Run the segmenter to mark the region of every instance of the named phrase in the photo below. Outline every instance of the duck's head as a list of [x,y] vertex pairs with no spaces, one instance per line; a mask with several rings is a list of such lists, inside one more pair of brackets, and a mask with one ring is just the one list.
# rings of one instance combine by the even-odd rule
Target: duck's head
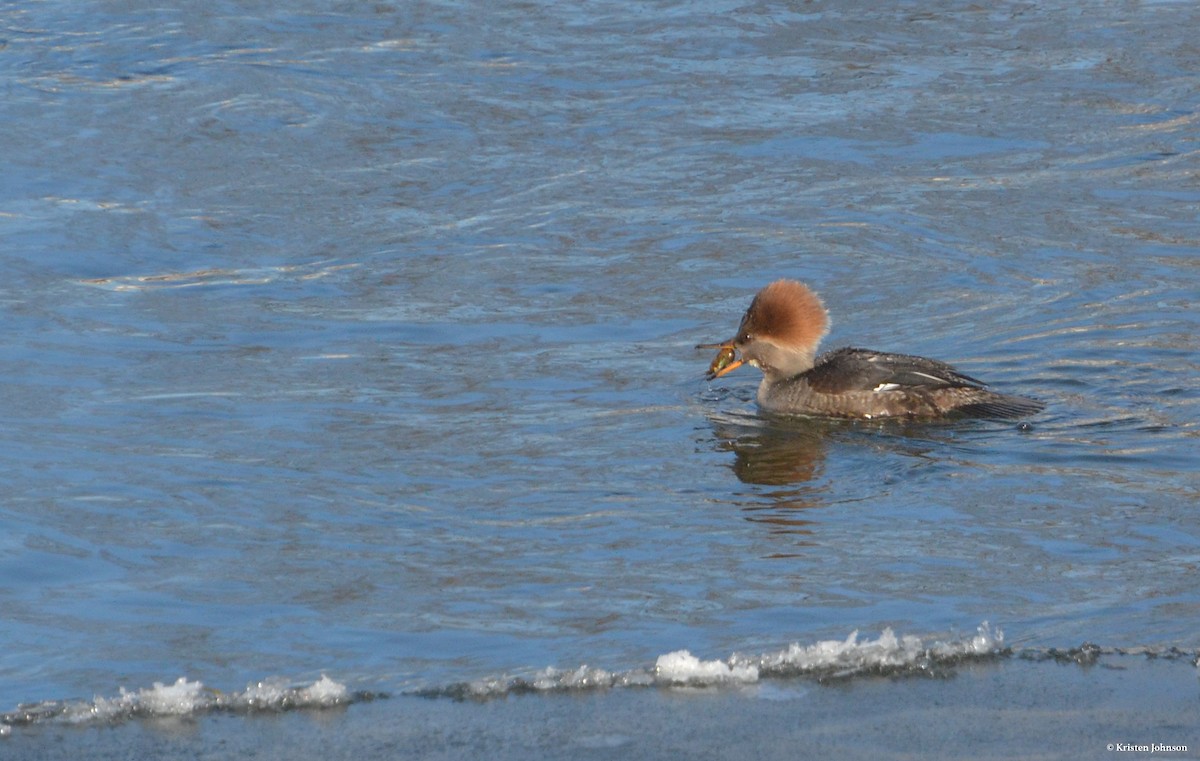
[[711,380],[722,376],[745,364],[760,368],[768,380],[774,381],[794,376],[813,368],[817,346],[828,330],[829,318],[820,298],[805,285],[797,281],[784,279],[773,282],[758,292],[743,317],[735,337],[721,343],[703,345],[699,348],[718,348],[718,353],[710,365],[707,377]]

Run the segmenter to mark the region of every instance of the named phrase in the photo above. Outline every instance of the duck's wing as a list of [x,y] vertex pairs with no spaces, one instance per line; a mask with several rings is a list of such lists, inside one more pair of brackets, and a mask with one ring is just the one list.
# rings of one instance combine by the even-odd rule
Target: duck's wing
[[850,391],[872,391],[898,389],[983,388],[985,384],[958,371],[946,363],[914,355],[888,353],[856,348],[844,348],[822,355],[814,367],[805,374],[811,387],[817,391],[825,393],[844,393]]
[[985,384],[943,362],[913,355],[887,353],[855,348],[844,348],[823,355],[804,376],[811,388],[824,394],[839,394],[869,392],[889,396],[901,396],[933,404],[939,414],[954,413],[979,417],[1017,418],[1038,412],[1045,407],[1044,403],[1034,399],[998,393],[987,389]]

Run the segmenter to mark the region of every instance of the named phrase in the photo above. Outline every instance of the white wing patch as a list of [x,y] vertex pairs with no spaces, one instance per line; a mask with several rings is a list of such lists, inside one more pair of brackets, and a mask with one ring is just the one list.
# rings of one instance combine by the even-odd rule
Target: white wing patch
[[895,389],[900,388],[900,385],[895,383],[881,383],[872,390],[876,393],[890,391]]
[[912,374],[927,378],[937,383],[941,383],[945,382],[945,379],[932,375],[924,373],[918,371]]

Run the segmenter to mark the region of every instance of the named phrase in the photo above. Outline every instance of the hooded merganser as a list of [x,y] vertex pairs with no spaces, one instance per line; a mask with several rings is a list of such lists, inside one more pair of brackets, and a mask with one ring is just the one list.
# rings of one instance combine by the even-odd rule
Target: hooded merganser
[[981,382],[959,372],[947,364],[922,357],[853,348],[838,349],[815,357],[816,347],[829,329],[828,315],[819,297],[801,282],[779,279],[758,292],[742,319],[734,339],[697,348],[719,348],[706,376],[710,381],[748,363],[764,372],[757,394],[758,405],[766,412],[869,419],[890,417],[923,418],[958,416],[1015,418],[1041,411],[1045,405],[1038,400],[992,392]]

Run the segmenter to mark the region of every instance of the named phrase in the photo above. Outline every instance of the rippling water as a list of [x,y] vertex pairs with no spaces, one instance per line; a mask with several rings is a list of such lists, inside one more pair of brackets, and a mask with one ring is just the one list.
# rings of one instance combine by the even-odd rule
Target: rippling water
[[[907,4],[836,3],[384,3],[352,7],[304,1],[281,7],[209,2],[176,10],[116,1],[1,5],[0,261],[4,263],[4,498],[0,502],[0,709],[41,702],[48,722],[65,702],[191,680],[227,691],[274,676],[316,687],[325,676],[363,695],[419,693],[588,667],[629,675],[685,648],[707,662],[893,630],[923,642],[968,641],[982,621],[1004,630],[997,648],[1029,653],[1092,644],[1155,654],[1200,652],[1198,355],[1197,10],[1191,3]],[[1027,422],[890,425],[767,420],[754,412],[755,371],[703,382],[709,355],[693,345],[728,337],[756,288],[784,275],[819,289],[835,320],[829,342],[936,356],[1005,390],[1044,398],[1049,409]]]

